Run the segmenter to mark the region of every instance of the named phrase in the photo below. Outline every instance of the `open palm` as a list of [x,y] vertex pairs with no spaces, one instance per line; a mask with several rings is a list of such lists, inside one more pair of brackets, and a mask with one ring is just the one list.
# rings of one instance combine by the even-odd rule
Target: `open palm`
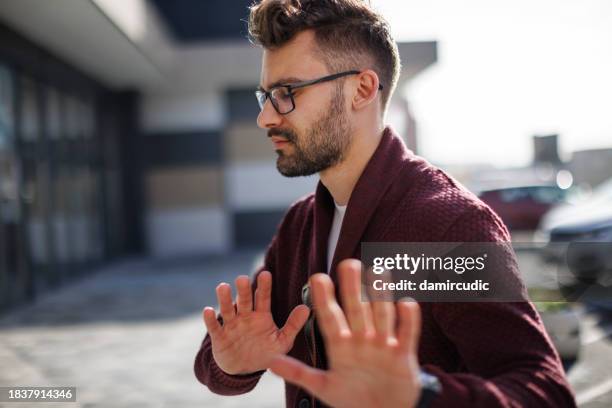
[[[338,265],[338,272],[343,310],[336,301],[333,282],[326,274],[316,274],[311,277],[310,284],[312,289],[314,309],[325,343],[330,368],[325,371],[310,367],[288,356],[276,356],[271,365],[272,371],[286,380],[306,389],[328,405],[336,407],[413,407],[420,396],[419,368],[417,356],[417,348],[420,329],[420,315],[418,305],[414,302],[398,302],[397,306],[390,302],[361,302],[360,285],[361,263],[355,260],[347,260]],[[396,314],[400,320],[396,328]]]
[[214,309],[210,307],[206,307],[203,312],[204,321],[211,338],[213,356],[218,366],[225,372],[229,374],[247,374],[268,368],[273,357],[279,354],[286,354],[292,347],[296,336],[307,320],[310,310],[304,305],[300,305],[293,309],[284,326],[279,329],[273,320],[270,308],[271,299],[272,279],[270,272],[264,271],[258,275],[254,304],[248,276],[239,276],[235,281],[237,290],[236,307],[232,302],[231,286],[226,283],[221,283],[216,289],[222,321],[222,325],[217,319]]

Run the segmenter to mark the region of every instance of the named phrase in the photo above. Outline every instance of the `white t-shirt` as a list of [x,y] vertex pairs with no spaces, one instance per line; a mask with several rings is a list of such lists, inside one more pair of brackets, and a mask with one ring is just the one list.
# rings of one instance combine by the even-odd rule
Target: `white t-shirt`
[[334,215],[330,231],[328,240],[327,261],[327,268],[329,274],[332,262],[335,251],[339,237],[343,219],[346,211],[347,205],[340,206],[335,203]]

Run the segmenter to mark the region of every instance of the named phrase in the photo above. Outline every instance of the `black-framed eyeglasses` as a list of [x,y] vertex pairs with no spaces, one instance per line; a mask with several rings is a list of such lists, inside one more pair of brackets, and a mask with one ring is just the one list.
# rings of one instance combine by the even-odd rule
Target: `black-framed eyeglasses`
[[[288,84],[283,84],[275,86],[268,91],[260,88],[254,92],[261,110],[263,110],[266,100],[269,99],[277,113],[284,115],[292,112],[295,108],[295,103],[293,90],[317,84],[334,80],[349,75],[355,75],[361,73],[360,71],[350,70],[326,76],[316,79]],[[378,90],[383,90],[383,85],[379,84]]]

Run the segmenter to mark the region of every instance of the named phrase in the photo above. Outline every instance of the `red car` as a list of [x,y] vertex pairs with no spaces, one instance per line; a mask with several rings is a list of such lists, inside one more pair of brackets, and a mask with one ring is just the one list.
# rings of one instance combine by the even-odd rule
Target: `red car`
[[525,186],[502,188],[487,190],[480,192],[479,197],[495,211],[502,219],[509,229],[514,230],[536,230],[541,218],[551,207],[565,199],[566,195],[566,191],[555,185],[530,185]]

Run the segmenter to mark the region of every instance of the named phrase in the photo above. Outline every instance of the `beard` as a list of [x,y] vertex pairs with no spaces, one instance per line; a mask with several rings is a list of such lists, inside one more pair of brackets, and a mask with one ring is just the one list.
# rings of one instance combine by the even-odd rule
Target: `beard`
[[283,176],[290,177],[308,176],[329,168],[342,161],[351,140],[351,128],[344,109],[345,105],[342,86],[338,85],[331,102],[329,109],[325,110],[319,119],[314,121],[313,126],[305,132],[305,136],[298,136],[293,130],[276,128],[269,131],[269,136],[278,135],[285,137],[293,146],[293,152],[289,154],[282,150],[278,150],[277,169]]

